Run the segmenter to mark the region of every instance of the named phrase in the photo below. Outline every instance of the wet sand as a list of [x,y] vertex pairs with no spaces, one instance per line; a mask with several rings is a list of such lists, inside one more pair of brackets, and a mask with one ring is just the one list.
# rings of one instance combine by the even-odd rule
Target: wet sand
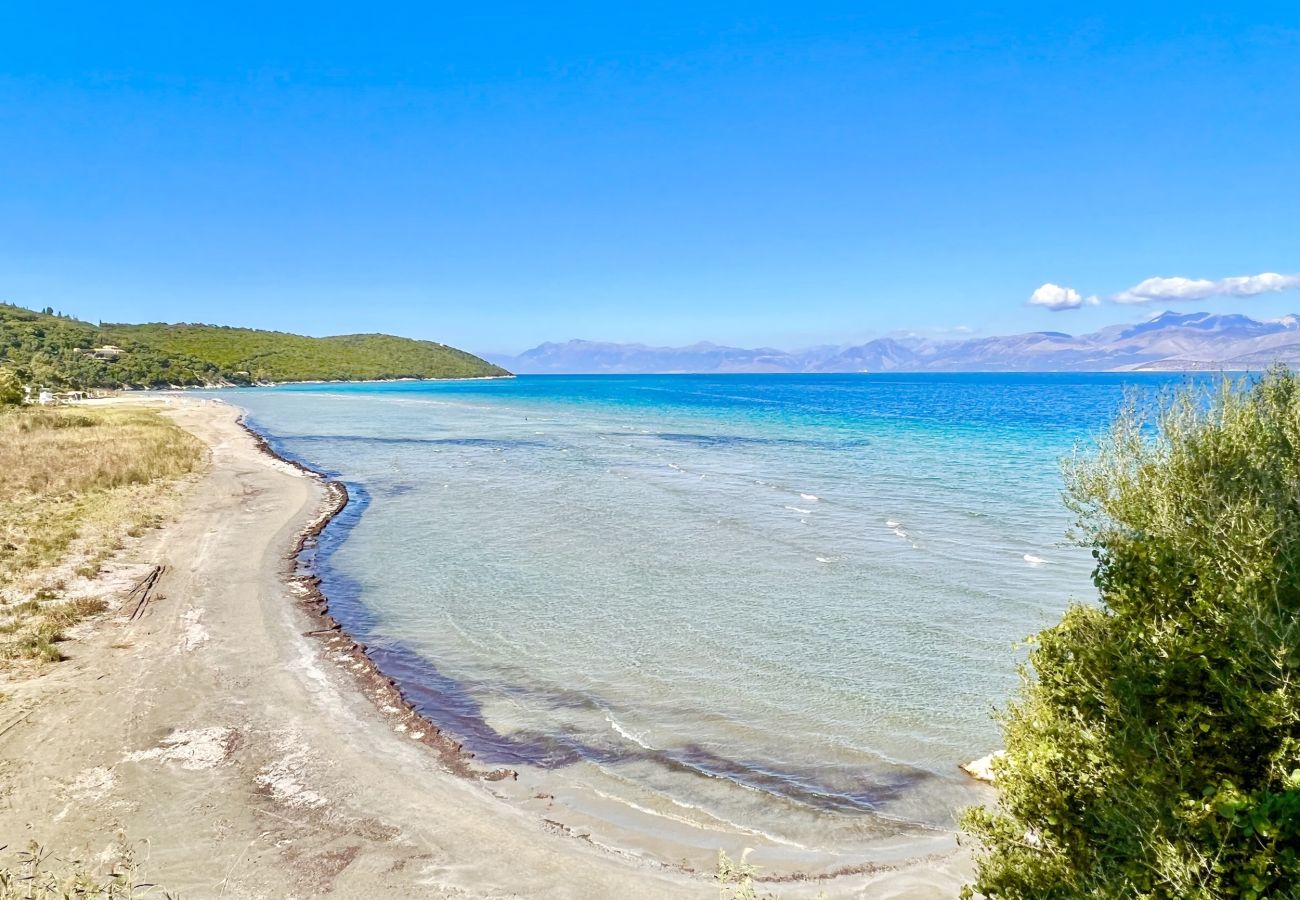
[[[97,858],[121,833],[148,846],[140,852],[148,880],[190,897],[389,896],[446,897],[717,897],[711,874],[686,872],[642,855],[604,849],[546,813],[546,798],[520,803],[509,779],[494,781],[409,711],[348,638],[329,628],[309,579],[293,575],[292,552],[340,501],[321,481],[265,453],[227,404],[178,397],[167,412],[211,447],[211,466],[185,486],[185,512],[174,522],[133,542],[105,571],[105,598],[120,605],[136,576],[165,565],[151,601],[133,621],[134,602],[79,628],[63,649],[69,659],[38,677],[0,685],[9,698],[0,708],[0,839],[14,849],[34,839],[65,857]],[[959,853],[896,870],[769,886],[783,897],[955,897],[968,863]]]

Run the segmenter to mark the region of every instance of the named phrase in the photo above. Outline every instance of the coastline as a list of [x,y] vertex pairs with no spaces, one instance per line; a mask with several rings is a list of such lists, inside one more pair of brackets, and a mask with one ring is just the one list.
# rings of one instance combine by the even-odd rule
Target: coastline
[[[299,463],[283,459],[245,425],[231,405],[174,395],[163,402],[170,416],[209,444],[211,465],[184,490],[185,511],[177,521],[129,546],[115,566],[168,563],[160,598],[143,621],[134,624],[112,613],[78,631],[66,662],[30,682],[2,686],[14,698],[0,714],[0,840],[17,846],[32,838],[65,855],[97,856],[120,830],[130,840],[148,840],[146,872],[150,880],[191,895],[282,896],[287,892],[418,896],[715,897],[711,870],[690,871],[646,853],[602,845],[582,823],[556,821],[547,799],[495,770],[482,771],[455,741],[434,730],[332,617],[310,560],[322,531],[347,505],[345,489]],[[963,878],[963,858],[951,854],[894,865],[862,866],[831,879],[767,872],[760,880],[780,883],[781,896],[952,897]],[[105,721],[114,727],[85,729],[84,723]]]
[[[324,591],[322,575],[315,570],[315,552],[320,535],[343,513],[351,500],[346,485],[302,461],[277,452],[268,437],[249,424],[245,413],[241,413],[238,422],[262,453],[318,482],[328,494],[325,509],[303,532],[286,558],[289,563],[285,578],[300,605],[321,627],[303,633],[324,643],[326,652],[345,655],[357,686],[379,710],[439,754],[448,771],[465,778],[490,782],[519,780],[519,770],[509,767],[483,768],[475,764],[476,755],[444,730],[436,716],[421,711],[396,676],[385,671],[369,653],[367,645],[330,611],[330,600]],[[886,861],[861,861],[842,864],[827,870],[805,871],[797,867],[757,873],[754,882],[773,885],[806,884],[834,884],[852,876],[889,876],[916,866],[935,865],[942,870],[952,854],[936,852],[917,843],[918,852]],[[550,817],[541,819],[550,828],[564,834],[594,840],[595,830],[581,833],[596,823],[585,821],[576,828]],[[670,866],[685,874],[708,877],[713,873],[683,860]],[[626,848],[604,845],[617,852],[630,852]],[[666,856],[660,853],[661,862],[668,865]]]
[[[180,486],[183,511],[173,522],[129,541],[100,578],[109,611],[77,627],[62,646],[67,659],[33,678],[4,678],[0,723],[0,842],[17,851],[33,841],[62,857],[98,861],[123,841],[132,845],[147,880],[188,897],[403,896],[706,897],[712,892],[705,879],[619,856],[555,832],[531,813],[501,801],[496,783],[454,774],[420,735],[356,687],[360,672],[351,654],[302,636],[317,626],[287,580],[288,557],[334,507],[318,480],[262,452],[238,423],[231,405],[181,397],[164,404],[142,398],[122,402],[155,404],[208,445],[207,470]],[[133,620],[122,603],[137,573],[159,563],[166,568],[145,614]]]
[[286,556],[285,582],[297,602],[319,627],[305,632],[303,636],[317,638],[323,645],[323,652],[346,655],[350,662],[346,667],[352,672],[360,690],[383,712],[421,742],[435,750],[448,770],[464,777],[493,781],[518,778],[517,772],[508,768],[481,769],[471,765],[474,755],[442,731],[441,727],[419,712],[403,692],[395,679],[385,674],[366,653],[366,646],[355,638],[329,611],[329,601],[321,589],[321,579],[303,555],[314,549],[321,534],[343,511],[351,500],[346,485],[298,461],[284,457],[275,451],[265,437],[249,425],[245,414],[240,413],[237,423],[252,439],[258,450],[278,462],[292,467],[320,484],[325,496],[321,511],[302,531]]
[[[519,781],[521,771],[529,770],[525,793],[510,798],[548,799],[557,809],[557,818],[542,817],[548,828],[598,844],[611,852],[645,858],[694,876],[711,877],[717,848],[736,854],[744,848],[728,828],[715,831],[709,857],[680,855],[692,846],[680,842],[681,834],[670,835],[671,826],[652,811],[632,805],[645,819],[638,828],[621,830],[608,815],[619,817],[622,813],[563,803],[548,764],[534,758],[483,720],[470,720],[435,697],[448,690],[455,694],[459,686],[431,665],[408,653],[397,655],[381,638],[373,649],[364,643],[371,624],[352,607],[361,606],[355,586],[334,584],[348,596],[348,604],[336,618],[322,581],[326,571],[314,571],[315,555],[290,578],[310,592],[309,608],[322,624],[322,631],[312,636],[335,635],[365,667],[368,677],[360,679],[364,691],[378,683],[387,696],[399,697],[402,710],[425,729],[426,742],[438,747],[454,772],[473,779]],[[954,831],[921,833],[901,831],[887,839],[876,838],[862,847],[863,855],[852,854],[827,863],[833,854],[812,853],[772,861],[754,876],[755,883],[776,886],[799,884],[838,888],[862,876],[871,881],[913,883],[918,896],[955,896],[969,870],[969,852],[953,843]],[[258,431],[242,416],[241,423],[266,454],[346,493],[347,488],[292,453],[276,450],[274,433]],[[522,750],[523,754],[503,762],[507,768],[485,769],[474,767],[475,754],[458,742],[462,740],[491,757]],[[345,510],[347,498],[313,531],[312,541]],[[342,542],[355,521],[338,523],[345,533],[334,537],[334,542]],[[368,492],[358,484],[362,509],[370,503]],[[657,822],[664,832],[648,834],[643,829]],[[769,836],[757,830],[748,839],[765,841]],[[375,695],[376,705],[385,706],[382,696]],[[441,740],[428,739],[442,731]]]

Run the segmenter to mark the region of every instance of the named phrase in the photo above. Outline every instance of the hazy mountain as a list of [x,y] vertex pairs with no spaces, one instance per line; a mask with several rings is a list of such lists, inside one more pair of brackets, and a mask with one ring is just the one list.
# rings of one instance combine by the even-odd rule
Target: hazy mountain
[[681,348],[655,347],[643,345],[572,340],[564,343],[545,343],[515,357],[495,357],[513,361],[510,371],[531,374],[564,373],[608,373],[755,372],[781,372],[802,371],[803,361],[797,356],[772,348],[745,349],[722,346],[704,342]]
[[891,337],[872,341],[864,345],[842,348],[822,359],[807,360],[803,371],[838,372],[907,370],[922,367],[926,348],[906,344]]
[[746,349],[704,343],[678,348],[574,340],[563,343],[547,343],[514,357],[494,356],[491,361],[520,374],[583,373],[989,371],[1095,371],[1149,369],[1259,368],[1275,360],[1300,363],[1300,318],[1288,316],[1278,320],[1258,321],[1243,315],[1165,312],[1138,324],[1109,326],[1091,334],[1073,335],[1052,331],[938,342],[917,339],[881,338],[857,346],[823,347],[791,352],[770,348]]

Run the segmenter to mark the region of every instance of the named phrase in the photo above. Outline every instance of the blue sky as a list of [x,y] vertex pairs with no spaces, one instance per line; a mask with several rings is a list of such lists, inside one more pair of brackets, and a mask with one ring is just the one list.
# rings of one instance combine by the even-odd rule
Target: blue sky
[[[0,7],[0,299],[107,320],[207,321],[318,333],[386,331],[442,340],[477,351],[513,351],[567,337],[683,344],[697,340],[786,347],[853,341],[897,330],[1084,331],[1166,308],[1243,311],[1261,318],[1300,310],[1300,290],[1220,291],[1222,278],[1300,272],[1300,4],[1233,4],[1000,5],[942,4],[750,4],[558,5],[543,13],[501,6],[467,15],[460,4],[388,11],[375,4],[48,4]],[[1152,276],[1210,280],[1193,301],[1122,304],[1110,300]],[[1079,308],[1059,312],[1026,303],[1046,283],[1077,292]]]

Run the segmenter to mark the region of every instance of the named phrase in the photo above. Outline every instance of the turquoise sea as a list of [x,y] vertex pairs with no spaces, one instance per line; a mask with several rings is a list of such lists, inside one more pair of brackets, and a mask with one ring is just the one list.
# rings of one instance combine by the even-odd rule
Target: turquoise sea
[[523,377],[497,381],[306,385],[224,392],[279,451],[347,482],[355,501],[326,534],[319,563],[336,613],[435,720],[488,763],[517,767],[522,779],[505,793],[603,844],[672,861],[750,845],[762,864],[824,870],[950,846],[956,811],[989,795],[956,767],[999,746],[991,714],[1016,683],[1017,642],[1056,619],[1068,600],[1092,597],[1089,553],[1068,545],[1058,460],[1105,428],[1128,387],[1151,393],[1185,376],[1122,374],[923,375]]

